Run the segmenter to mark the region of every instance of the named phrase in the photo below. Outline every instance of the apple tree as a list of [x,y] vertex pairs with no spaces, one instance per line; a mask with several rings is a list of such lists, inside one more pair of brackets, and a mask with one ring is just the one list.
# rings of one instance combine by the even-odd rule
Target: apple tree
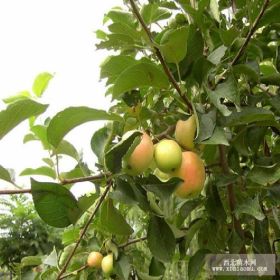
[[[0,112],[0,139],[23,121],[29,119],[30,130],[24,137],[24,141],[39,141],[50,156],[43,159],[45,165],[26,169],[20,175],[30,176],[30,188],[0,192],[6,194],[27,193],[32,196],[34,207],[43,221],[52,227],[63,228],[62,241],[64,248],[60,251],[55,248],[50,256],[41,256],[39,263],[30,263],[29,277],[36,279],[102,279],[106,277],[115,279],[205,279],[204,258],[207,253],[260,253],[279,254],[280,227],[279,214],[280,188],[280,100],[279,96],[280,76],[280,2],[276,0],[200,0],[155,0],[143,1],[125,0],[122,7],[112,8],[104,17],[104,27],[96,32],[99,41],[96,48],[108,50],[108,56],[100,67],[100,78],[107,82],[104,93],[112,98],[112,107],[107,111],[86,107],[69,107],[40,123],[37,117],[48,109],[39,100],[52,77],[49,73],[41,73],[34,82],[32,94],[22,94],[7,100],[7,108]],[[85,123],[99,120],[106,121],[105,125],[93,133],[88,142],[97,159],[95,171],[91,170],[72,144],[66,140],[68,132]],[[93,191],[77,199],[72,195],[71,186],[85,181],[93,182]],[[59,161],[65,157],[70,157],[77,162],[69,172],[59,173]],[[18,186],[5,168],[1,167],[0,178]],[[44,181],[38,180],[37,175],[49,177]]]

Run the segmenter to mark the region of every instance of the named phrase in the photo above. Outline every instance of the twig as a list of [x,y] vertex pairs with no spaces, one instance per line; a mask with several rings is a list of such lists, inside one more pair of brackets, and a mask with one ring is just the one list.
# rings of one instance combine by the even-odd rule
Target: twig
[[85,265],[83,266],[78,269],[67,274],[61,275],[63,276],[59,278],[61,279],[64,279],[73,275],[78,274],[76,273],[80,272],[88,267],[88,265]]
[[[244,232],[241,226],[239,219],[237,219],[234,213],[235,208],[236,204],[236,201],[233,184],[229,184],[227,185],[228,195],[229,205],[232,217],[234,227],[236,231],[240,236],[244,241]],[[219,145],[220,163],[220,164],[225,175],[229,174],[230,173],[226,153],[225,146],[223,145]],[[244,244],[243,243],[242,249],[241,247],[240,253],[245,254],[246,254],[246,248]]]
[[164,70],[164,71],[172,84],[180,96],[187,106],[189,110],[189,112],[193,112],[192,106],[190,102],[182,91],[179,85],[171,72],[160,51],[155,45],[153,39],[152,35],[150,31],[139,12],[134,0],[129,0],[131,6],[134,13],[148,37],[155,51],[155,53],[161,64]]
[[120,248],[124,248],[130,245],[143,241],[147,239],[147,236],[145,236],[143,237],[131,240],[129,240],[129,241],[118,246]]
[[109,182],[108,182],[107,186],[103,193],[100,197],[93,211],[86,224],[82,230],[80,234],[79,238],[76,243],[75,246],[70,254],[67,259],[63,267],[58,275],[56,279],[58,280],[63,278],[61,278],[63,274],[66,270],[77,249],[84,236],[94,217],[98,211],[104,200],[111,187],[112,183],[111,181]]
[[90,176],[74,178],[70,179],[61,179],[60,182],[63,185],[75,183],[81,182],[92,181],[99,180],[111,175],[111,173],[107,172],[109,173],[102,173]]
[[20,194],[27,193],[31,193],[31,189],[19,189],[21,190],[15,189],[8,189],[6,190],[0,190],[0,195],[5,195]]
[[156,134],[154,140],[153,138],[153,143],[155,144],[159,142],[161,140],[165,138],[171,134],[173,134],[173,133],[175,129],[175,125],[171,125],[173,126],[169,126],[166,130],[161,133],[157,135]]
[[265,0],[263,5],[260,11],[260,12],[255,20],[253,24],[249,30],[249,31],[243,44],[236,55],[231,63],[231,65],[235,65],[238,61],[242,55],[246,48],[250,40],[257,28],[259,22],[265,11],[268,6],[270,0]]

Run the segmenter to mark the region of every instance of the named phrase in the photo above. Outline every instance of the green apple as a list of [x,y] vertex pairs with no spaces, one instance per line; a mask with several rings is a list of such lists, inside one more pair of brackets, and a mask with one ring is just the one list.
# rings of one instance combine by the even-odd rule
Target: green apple
[[185,149],[189,150],[193,150],[194,146],[194,140],[196,132],[196,122],[195,115],[193,115],[186,120],[187,121],[180,120],[177,122],[175,130],[175,138],[178,143]]
[[87,261],[87,265],[90,267],[94,267],[99,268],[101,267],[101,263],[103,258],[103,255],[99,252],[94,251],[92,252],[88,255]]
[[173,171],[180,167],[182,159],[182,152],[180,146],[173,140],[164,139],[157,144],[155,148],[154,157],[157,167],[163,172],[168,173]]
[[113,253],[109,254],[102,259],[101,268],[102,266],[102,271],[106,274],[110,274],[113,270],[113,254],[111,254]]

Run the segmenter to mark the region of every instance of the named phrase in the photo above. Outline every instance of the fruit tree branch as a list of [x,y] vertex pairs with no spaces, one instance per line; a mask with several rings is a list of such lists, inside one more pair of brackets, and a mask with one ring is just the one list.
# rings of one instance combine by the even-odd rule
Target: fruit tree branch
[[154,136],[153,143],[155,144],[159,142],[161,140],[165,138],[171,134],[173,134],[175,130],[175,125],[170,125],[172,126],[169,126],[166,130],[159,134]]
[[149,29],[145,23],[140,13],[139,12],[134,0],[129,0],[131,6],[134,13],[148,37],[155,51],[155,53],[161,64],[163,68],[165,73],[176,90],[189,109],[189,113],[193,111],[191,103],[182,91],[179,85],[170,70],[161,53],[158,47],[155,46],[152,35]]
[[0,190],[0,195],[5,195],[20,194],[27,193],[31,193],[31,189],[8,189],[4,190]]
[[65,274],[59,279],[64,279],[68,277],[76,275],[77,273],[82,271],[88,267],[88,265],[85,265],[83,266],[78,269],[67,274]]
[[60,182],[63,185],[76,183],[80,182],[93,181],[99,180],[111,175],[111,173],[107,172],[109,173],[102,173],[90,176],[74,178],[70,179],[61,179]]
[[76,243],[72,251],[68,257],[65,263],[57,277],[56,280],[62,279],[63,274],[66,270],[77,249],[92,221],[98,211],[110,189],[112,184],[111,180],[107,185],[103,193],[100,197],[93,211],[86,224],[82,230],[80,234],[79,238]]
[[[227,186],[229,205],[235,230],[240,236],[244,241],[244,233],[240,222],[235,216],[234,212],[236,205],[236,201],[233,184],[228,184]],[[227,175],[231,172],[229,168],[228,163],[225,146],[223,145],[219,145],[220,163],[222,169],[224,174]],[[243,243],[242,249],[241,247],[240,253],[245,254],[246,254],[246,248],[244,244]]]
[[124,248],[130,245],[143,241],[147,239],[147,236],[146,236],[139,238],[130,240],[125,243],[119,245],[118,247],[120,248]]
[[255,20],[253,24],[249,30],[245,40],[243,44],[236,55],[231,63],[231,65],[235,65],[238,61],[242,55],[246,48],[251,38],[255,32],[257,28],[259,22],[263,15],[265,11],[268,6],[270,0],[265,0],[263,5],[260,11],[260,12]]

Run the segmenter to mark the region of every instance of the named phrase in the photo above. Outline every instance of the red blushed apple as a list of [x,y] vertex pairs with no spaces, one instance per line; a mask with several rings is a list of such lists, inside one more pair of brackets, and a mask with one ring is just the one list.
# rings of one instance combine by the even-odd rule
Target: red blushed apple
[[87,265],[90,267],[94,267],[99,268],[101,267],[101,263],[103,258],[103,255],[99,252],[94,251],[90,253],[87,260]]
[[[152,140],[148,134],[144,132],[141,138],[141,141],[136,147],[130,156],[127,162],[126,172],[131,175],[138,175],[142,173],[146,170],[147,170],[151,163],[153,159],[154,150],[154,146]],[[127,132],[130,133],[132,132]]]
[[172,176],[181,178],[185,182],[180,183],[175,191],[176,195],[182,198],[185,198],[193,194],[199,193],[203,189],[206,177],[204,163],[196,153],[188,151],[182,153],[182,163],[179,169],[172,173]]

